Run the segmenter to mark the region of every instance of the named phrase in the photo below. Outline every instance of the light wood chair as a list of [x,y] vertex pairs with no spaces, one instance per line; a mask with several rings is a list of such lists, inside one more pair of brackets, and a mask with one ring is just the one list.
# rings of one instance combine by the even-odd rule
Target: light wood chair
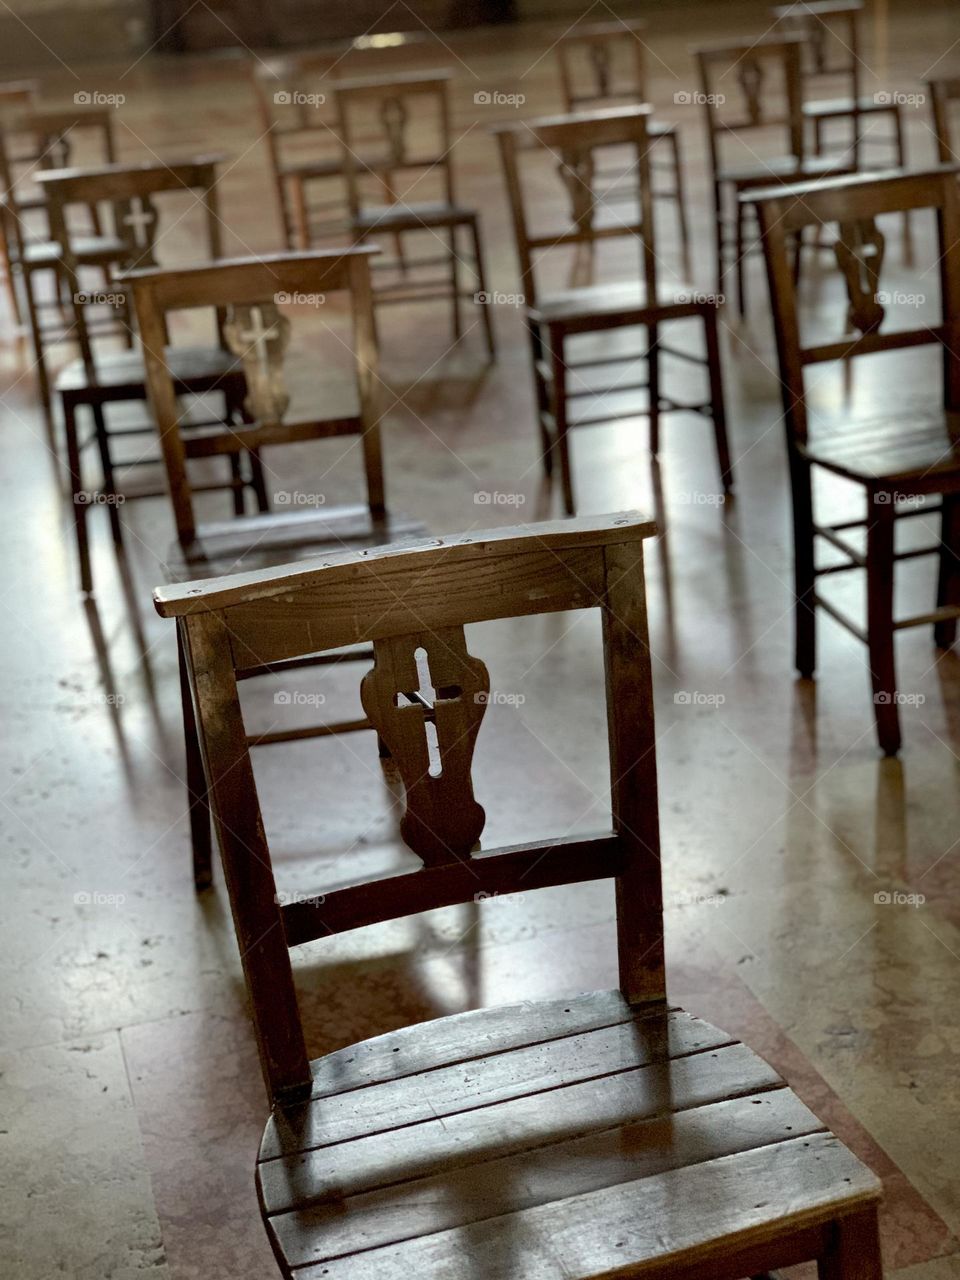
[[[561,36],[556,49],[565,112],[569,114],[616,105],[640,105],[648,103],[645,32],[647,24],[641,20],[616,19],[612,21],[576,25]],[[667,188],[654,190],[654,197],[675,205],[683,270],[688,276],[692,273],[679,128],[652,120],[648,123],[648,139],[653,148],[650,161],[651,175],[655,183],[660,169],[666,174]],[[615,170],[609,174],[614,180],[607,193],[607,199],[617,199],[621,191],[622,172]],[[663,162],[658,158],[657,151],[669,148],[669,154]]]
[[[823,155],[826,145],[826,127],[834,121],[849,121],[849,134],[842,144],[857,171],[864,166],[864,151],[878,145],[892,149],[896,165],[902,168],[907,164],[902,106],[888,93],[865,95],[861,93],[862,74],[865,64],[861,53],[860,20],[863,10],[862,0],[801,0],[771,8],[771,14],[783,31],[800,35],[807,44],[801,68],[804,93],[803,116],[812,126],[814,155]],[[893,126],[892,135],[877,137],[873,136],[872,123],[879,118],[886,118]],[[821,89],[835,96],[820,98],[814,96]]]
[[[739,315],[746,313],[745,258],[752,249],[760,247],[748,235],[747,217],[751,207],[739,198],[744,191],[782,181],[787,183],[853,171],[853,162],[842,157],[808,155],[803,107],[802,56],[807,44],[801,35],[769,36],[749,44],[725,43],[704,46],[694,51],[699,71],[700,95],[706,125],[713,189],[716,260],[716,292],[723,295],[728,269],[732,266],[735,275]],[[762,148],[771,131],[782,135],[787,147],[776,155],[759,154],[749,139]],[[747,148],[747,156],[731,160],[729,152],[732,142]],[[795,271],[800,272],[800,243],[798,239]]]
[[[327,558],[325,563],[157,591],[158,612],[178,622],[207,765],[212,805],[271,1111],[261,1142],[256,1179],[262,1214],[282,1274],[310,1280],[449,1280],[595,1280],[613,1276],[689,1280],[728,1280],[816,1258],[822,1280],[879,1280],[882,1274],[877,1225],[878,1180],[815,1117],[767,1064],[728,1035],[668,1004],[665,981],[654,724],[641,543],[655,526],[629,513],[529,526]],[[288,948],[362,926],[483,897],[606,878],[615,879],[619,990],[468,1012],[396,1031],[309,1061]],[[421,866],[281,905],[261,814],[237,688],[237,674],[251,664],[277,664],[356,640],[372,643],[374,658],[359,691],[404,783],[403,839]],[[485,813],[474,797],[471,763],[490,684],[486,666],[466,648],[464,624],[589,608],[601,611],[612,795],[609,825],[595,836],[552,835],[533,843],[480,849]]]
[[[642,106],[531,120],[497,128],[521,274],[521,294],[530,342],[544,466],[551,475],[555,452],[559,457],[564,507],[571,514],[575,505],[568,436],[573,428],[646,414],[650,420],[650,451],[659,453],[661,413],[691,410],[712,420],[724,492],[731,490],[733,479],[726,430],[715,299],[681,283],[667,285],[659,281],[650,180],[647,124],[651,108]],[[555,292],[540,291],[537,280],[546,251],[573,248],[593,253],[601,242],[618,239],[639,247],[639,257],[629,279],[615,284],[581,284]],[[619,212],[604,220],[605,200],[594,192],[595,150],[614,145],[632,148],[639,206],[628,219]],[[614,384],[618,393],[646,389],[649,401],[645,407],[575,418],[571,411],[577,398],[602,398],[604,388],[590,387],[579,370],[635,365],[640,361],[646,366],[646,381]],[[706,367],[710,392],[704,403],[680,402],[662,390],[659,359],[663,353]],[[565,186],[570,217],[564,226],[534,226],[534,212],[547,205],[541,185],[535,201],[528,188],[534,168],[534,148],[551,164],[556,187]],[[644,350],[574,359],[570,344],[582,335],[638,326],[647,330]],[[705,330],[706,359],[660,342],[660,324],[686,319],[698,319]]]
[[954,124],[951,116],[960,100],[960,77],[929,80],[927,84],[927,93],[930,103],[932,123],[936,142],[938,156],[941,162],[948,164],[956,163],[959,158],[960,144],[957,144]]
[[[134,469],[155,468],[159,460],[154,446],[118,458],[118,446],[145,439],[155,446],[156,430],[152,421],[114,425],[107,421],[106,406],[147,399],[143,351],[134,341],[135,333],[127,291],[116,278],[124,272],[155,265],[167,228],[181,223],[196,208],[201,216],[195,243],[205,260],[221,257],[221,227],[216,190],[218,157],[201,157],[188,160],[43,172],[36,177],[45,195],[52,237],[61,250],[59,270],[71,300],[72,329],[66,334],[79,348],[80,356],[60,370],[53,387],[62,411],[82,591],[94,590],[86,519],[93,508],[83,472],[83,453],[95,447],[103,480],[95,488],[110,516],[115,544],[123,538],[118,501],[166,496],[166,489],[119,482],[118,470],[131,477]],[[196,397],[213,394],[224,401],[211,425],[241,421],[247,385],[241,364],[223,342],[174,349],[171,358],[179,392]],[[89,212],[116,245],[100,259],[105,278],[102,290],[83,288],[84,258],[68,229],[69,215],[77,205]],[[250,488],[261,511],[268,507],[259,456],[254,451],[243,457],[230,454],[230,477],[206,487],[231,491],[236,515],[244,512],[244,492]],[[77,419],[83,410],[89,411],[94,430],[82,437]],[[123,349],[104,350],[108,339],[123,338]],[[197,431],[211,423],[195,414],[191,429]]]
[[[945,648],[954,644],[960,608],[960,191],[953,166],[920,173],[857,176],[752,193],[760,218],[777,341],[793,500],[796,597],[796,665],[801,677],[812,677],[816,664],[815,611],[821,608],[867,645],[878,740],[885,754],[895,755],[901,743],[894,646],[895,634],[908,627],[932,624],[934,643]],[[812,365],[921,346],[932,345],[942,352],[943,377],[939,395],[888,415],[845,413],[840,421],[825,419],[807,402],[804,371]],[[878,292],[886,242],[876,218],[915,210],[934,210],[938,224],[938,271],[941,283],[942,323],[881,332],[886,311]],[[836,340],[808,345],[801,336],[795,287],[788,265],[787,238],[805,227],[838,224],[834,253],[850,300],[844,334]],[[897,561],[938,554],[940,566],[936,609],[919,617],[894,619],[894,571]],[[863,518],[825,525],[814,518],[812,481],[817,468],[852,482],[862,488],[867,510]],[[867,626],[852,620],[816,588],[820,576],[857,569],[866,571]],[[938,546],[895,551],[894,527],[898,519],[929,513],[937,507],[917,500],[941,495],[942,534]],[[840,563],[817,565],[817,539],[841,553]],[[849,540],[850,530],[866,530],[866,554]]]
[[[453,144],[448,95],[450,72],[425,74],[414,72],[390,79],[368,78],[334,82],[333,88],[353,235],[361,242],[390,232],[395,238],[396,258],[376,264],[376,269],[393,277],[375,289],[375,304],[408,304],[442,297],[449,299],[454,341],[463,335],[462,305],[465,299],[478,306],[491,360],[496,352],[490,304],[485,303],[487,291],[478,213],[456,202],[453,162]],[[403,252],[402,238],[412,233],[426,233],[444,252],[410,260]],[[357,139],[376,137],[376,157],[364,159]],[[429,200],[419,192],[421,182],[440,186],[440,198]],[[419,276],[419,269],[446,266],[447,278]],[[372,179],[376,186],[382,203],[373,202],[364,189]],[[456,237],[459,230],[467,231],[470,245],[465,254]],[[474,276],[474,286],[465,288],[460,277],[464,267]],[[398,184],[405,178],[409,180],[405,192]]]
[[[69,299],[62,296],[61,247],[51,231],[46,215],[46,197],[37,184],[42,172],[70,167],[79,142],[85,154],[94,149],[104,164],[115,163],[114,110],[80,106],[75,108],[31,110],[11,118],[0,129],[0,148],[5,160],[3,205],[5,225],[24,286],[39,394],[45,411],[51,407],[51,382],[47,365],[47,346],[64,341],[73,322]],[[104,231],[95,214],[87,226],[71,230],[72,250],[78,262],[99,272],[106,282],[108,265],[124,246],[119,237]],[[53,295],[44,298],[38,284],[38,277],[49,277]],[[38,211],[44,224],[38,234],[30,225],[29,214]]]
[[[358,247],[235,260],[178,270],[141,270],[124,277],[133,291],[143,347],[149,397],[159,435],[178,537],[166,558],[165,572],[172,581],[250,571],[351,546],[375,545],[424,532],[424,524],[387,511],[381,448],[381,400],[368,259],[376,250]],[[321,505],[311,514],[288,493],[276,497],[277,510],[224,522],[199,523],[188,459],[251,455],[280,446],[343,439],[351,452],[358,440],[366,487],[366,504],[353,506]],[[279,308],[305,294],[324,298],[324,305],[348,304],[353,327],[353,378],[346,381],[344,414],[320,419],[288,420],[290,400],[284,368],[292,321]],[[191,408],[179,402],[174,348],[167,345],[168,317],[174,312],[220,312],[227,346],[248,380],[244,425],[183,429]],[[195,883],[200,889],[210,884],[210,820],[191,704],[184,685],[184,715]],[[369,728],[365,719],[260,735],[258,746]],[[280,668],[249,663],[241,678],[252,678]],[[344,340],[334,332],[328,344],[340,355]],[[311,359],[322,359],[322,345],[311,351]],[[276,474],[265,461],[268,476]]]

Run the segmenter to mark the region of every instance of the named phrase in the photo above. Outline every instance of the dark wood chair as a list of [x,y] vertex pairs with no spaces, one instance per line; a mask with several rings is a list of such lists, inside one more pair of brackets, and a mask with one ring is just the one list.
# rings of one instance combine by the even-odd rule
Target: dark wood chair
[[[487,290],[478,212],[456,203],[453,165],[453,139],[448,98],[449,72],[425,74],[414,72],[390,79],[370,78],[333,82],[352,231],[359,243],[389,233],[395,237],[396,257],[375,265],[377,270],[392,277],[375,288],[376,305],[420,302],[442,297],[450,300],[452,333],[456,342],[463,335],[462,305],[465,299],[478,306],[490,357],[496,353],[490,305],[483,305]],[[427,257],[408,259],[403,251],[403,238],[413,233],[426,233],[432,251]],[[431,201],[420,191],[421,183],[440,185],[439,197]],[[374,139],[375,156],[363,158],[359,139]],[[446,267],[447,278],[419,275],[421,268]],[[461,267],[471,271],[476,283],[465,289],[461,280]],[[470,239],[466,255],[457,241],[457,231],[466,230]],[[372,179],[379,194],[375,203],[365,190]],[[407,179],[405,190],[398,184]]]
[[[853,162],[837,156],[808,155],[803,104],[802,56],[807,44],[801,35],[769,36],[749,44],[727,43],[704,46],[694,51],[699,71],[700,95],[706,125],[713,186],[716,260],[716,292],[723,295],[729,266],[735,273],[739,315],[746,313],[745,259],[755,246],[746,223],[751,207],[739,197],[751,188],[853,171]],[[772,155],[758,153],[771,133],[778,133],[786,143],[785,149]],[[798,239],[795,269],[799,272],[801,243]],[[734,143],[739,144],[739,155],[731,159],[730,152]]]
[[[27,305],[39,396],[46,412],[51,408],[51,382],[47,362],[48,347],[65,341],[74,320],[60,269],[61,248],[49,224],[45,191],[37,185],[42,172],[70,167],[78,147],[88,156],[92,150],[103,164],[115,163],[114,123],[115,113],[111,108],[78,107],[70,109],[27,110],[6,120],[0,127],[1,182],[4,226],[22,282]],[[84,218],[83,226],[71,229],[71,250],[78,264],[96,271],[105,283],[110,262],[124,247],[118,236],[104,230],[94,213]],[[51,285],[45,295],[39,280],[44,279]]]
[[[648,103],[645,32],[647,24],[641,20],[617,20],[575,25],[561,36],[556,49],[565,112],[569,114],[616,105],[640,105]],[[692,273],[679,128],[675,125],[658,123],[651,119],[648,123],[648,137],[653,149],[650,161],[651,176],[656,183],[660,169],[666,174],[666,189],[655,189],[654,197],[675,205],[683,269],[688,276]],[[608,199],[619,199],[624,175],[614,169],[609,175],[613,180],[606,194]],[[662,162],[656,152],[669,149],[669,154]]]
[[[349,546],[374,545],[425,532],[422,523],[387,512],[380,438],[380,384],[372,308],[369,259],[376,250],[361,247],[232,261],[171,271],[143,270],[124,277],[133,291],[143,345],[150,402],[159,434],[177,530],[177,542],[166,558],[165,570],[171,581],[253,571]],[[276,495],[276,510],[225,522],[199,523],[187,464],[190,458],[254,455],[267,448],[340,438],[362,457],[367,497],[365,505],[313,507],[313,515],[289,493]],[[345,388],[345,413],[320,419],[288,420],[290,400],[283,364],[292,326],[285,307],[304,294],[325,298],[324,305],[346,304],[353,322],[353,379]],[[245,373],[248,387],[244,425],[183,430],[184,408],[179,401],[174,347],[167,346],[167,318],[172,312],[219,312],[225,316],[223,331],[231,354]],[[195,882],[200,889],[210,884],[210,822],[191,704],[184,685],[184,714]],[[258,746],[371,728],[364,719],[260,735]],[[248,663],[241,678],[252,678],[281,668]],[[329,346],[342,353],[343,338],[328,330]],[[311,359],[320,359],[322,344],[311,346]],[[323,654],[317,662],[334,660]]]
[[[796,666],[802,678],[812,677],[816,664],[815,611],[821,608],[867,645],[879,744],[887,755],[896,754],[901,744],[894,636],[907,627],[932,624],[935,644],[944,648],[954,644],[960,607],[960,197],[955,166],[921,173],[860,176],[753,193],[760,219],[775,323],[793,499],[796,589]],[[804,373],[811,365],[932,344],[942,352],[944,378],[936,400],[884,416],[847,414],[827,421],[807,402]],[[933,209],[938,221],[938,270],[942,288],[942,322],[882,332],[885,311],[879,291],[886,239],[875,220],[885,214]],[[839,339],[808,345],[801,336],[795,286],[788,266],[788,238],[805,227],[837,224],[835,255],[850,300],[844,333]],[[894,567],[898,561],[936,553],[940,562],[937,608],[919,617],[894,619]],[[814,518],[812,477],[817,468],[861,486],[867,504],[864,518],[825,525]],[[867,602],[866,627],[852,620],[816,589],[821,575],[865,569]],[[942,536],[936,547],[895,551],[893,529],[898,520],[937,508],[918,501],[941,495]],[[819,566],[815,552],[818,538],[843,555],[841,562]],[[865,530],[866,554],[850,541],[850,530]]]
[[[826,145],[826,129],[832,122],[849,121],[849,132],[841,143],[857,171],[864,166],[864,151],[877,145],[892,149],[896,166],[903,168],[906,163],[905,138],[902,107],[891,93],[861,94],[862,75],[865,64],[861,53],[860,20],[863,10],[862,0],[802,0],[772,8],[771,13],[782,30],[800,35],[807,43],[801,69],[804,91],[803,116],[812,126],[814,155],[823,155]],[[892,134],[875,138],[872,125],[878,119],[887,119],[893,127]],[[814,96],[822,90],[832,95],[826,98]]]
[[[729,492],[733,479],[726,432],[715,300],[682,283],[665,285],[658,278],[646,127],[651,108],[640,106],[525,121],[497,129],[521,272],[521,296],[529,335],[545,471],[551,474],[555,452],[559,456],[564,507],[568,514],[576,510],[568,440],[570,429],[645,414],[650,418],[650,451],[659,453],[661,412],[693,411],[712,420],[723,488]],[[589,283],[550,292],[540,290],[536,278],[546,265],[536,257],[544,251],[573,248],[590,254],[589,275],[592,279],[593,252],[601,242],[620,238],[631,245],[627,279],[615,284]],[[577,398],[601,398],[605,388],[590,387],[579,370],[624,366],[628,372],[640,362],[646,366],[646,381],[614,384],[617,392],[647,389],[649,401],[645,407],[576,418],[570,411]],[[619,209],[611,219],[603,197],[593,191],[594,151],[614,145],[633,149],[637,207],[627,219]],[[704,403],[684,403],[665,393],[660,382],[660,356],[665,353],[707,368],[710,392]],[[569,347],[578,336],[638,326],[647,330],[644,350],[575,359]],[[698,319],[704,328],[706,359],[660,342],[660,324],[686,319]],[[568,216],[564,225],[534,226],[534,212],[547,206],[564,208]],[[565,192],[566,200],[546,201],[543,183],[551,175],[558,194]],[[536,201],[528,188],[535,177],[538,184]],[[537,167],[537,158],[549,164],[550,175]]]
[[31,109],[35,103],[38,85],[36,81],[25,80],[0,84],[0,194],[3,198],[3,204],[0,208],[0,281],[7,294],[14,322],[19,329],[22,322],[22,316],[19,297],[14,278],[14,244],[5,211],[8,202],[12,203],[14,196],[14,180],[13,170],[18,157],[11,157],[12,163],[7,160],[4,131],[11,121]]
[[[878,1181],[815,1117],[767,1064],[730,1036],[668,1004],[665,981],[654,724],[641,547],[655,526],[629,513],[479,533],[364,553],[342,552],[314,565],[157,591],[158,612],[178,620],[207,765],[212,806],[270,1105],[256,1167],[261,1210],[282,1274],[310,1280],[449,1280],[580,1280],[640,1276],[673,1280],[728,1280],[816,1258],[822,1280],[880,1280],[882,1270],[877,1228]],[[310,1062],[298,1010],[288,948],[373,923],[484,897],[607,878],[615,879],[619,990],[468,1012],[388,1033]],[[363,704],[388,747],[406,793],[400,834],[414,856],[397,874],[281,904],[257,795],[236,681],[245,666],[275,664],[358,640],[372,644],[374,659],[359,687]],[[485,665],[466,646],[464,624],[588,608],[602,613],[612,812],[601,833],[481,849],[485,813],[474,797],[471,763],[491,682]]]
[[935,79],[927,82],[927,93],[930,103],[932,122],[939,160],[947,164],[955,163],[959,160],[955,131],[952,114],[960,100],[960,77]]
[[[153,421],[108,423],[106,406],[147,400],[143,352],[134,342],[134,327],[126,289],[115,278],[124,272],[157,264],[157,251],[168,229],[182,222],[196,207],[202,224],[196,242],[207,260],[221,257],[221,229],[216,190],[218,157],[203,157],[189,160],[54,171],[37,175],[45,195],[51,231],[60,250],[59,270],[71,298],[72,328],[67,335],[75,341],[81,354],[59,372],[54,387],[62,412],[82,591],[94,590],[87,524],[91,503],[83,472],[83,453],[96,448],[103,481],[95,489],[110,516],[114,539],[119,545],[122,527],[117,500],[165,496],[167,489],[119,482],[117,472],[157,467],[156,432]],[[223,404],[212,423],[241,422],[247,386],[243,368],[220,337],[221,342],[175,349],[171,357],[180,394],[222,398]],[[78,205],[102,222],[116,245],[101,260],[106,276],[102,290],[83,288],[84,262],[68,227],[68,214]],[[235,515],[244,513],[244,492],[250,488],[261,511],[268,507],[259,457],[254,453],[230,456],[230,477],[206,487],[231,491]],[[94,430],[82,437],[78,419],[82,410],[89,411]],[[206,419],[194,413],[192,430],[201,431],[215,409],[208,403]],[[146,439],[147,447],[121,457],[124,445]],[[123,349],[104,350],[107,338],[123,337]]]

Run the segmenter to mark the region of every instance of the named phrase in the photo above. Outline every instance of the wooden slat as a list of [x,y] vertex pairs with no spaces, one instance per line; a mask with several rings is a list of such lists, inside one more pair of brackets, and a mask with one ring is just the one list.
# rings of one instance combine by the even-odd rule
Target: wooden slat
[[911,330],[904,330],[892,332],[859,334],[831,343],[808,348],[802,351],[801,360],[804,366],[813,364],[857,357],[863,355],[933,344],[945,341],[946,330],[940,325]]
[[[508,1211],[514,1213],[561,1200],[787,1140],[823,1132],[823,1126],[790,1090],[784,1089],[664,1115],[510,1157],[500,1158],[354,1196],[333,1197],[332,1204],[278,1214],[268,1224],[289,1264],[296,1266],[469,1225]],[[407,1170],[420,1168],[420,1151],[409,1136],[405,1154]]]
[[701,1264],[823,1222],[837,1213],[873,1203],[879,1194],[878,1180],[830,1134],[814,1134],[648,1177],[455,1229],[325,1262],[298,1270],[300,1280],[396,1280],[402,1276],[456,1276],[475,1280],[579,1280],[602,1276],[607,1280],[664,1273],[665,1266]]
[[[556,1092],[537,1093],[420,1124],[260,1163],[261,1200],[265,1211],[272,1214],[343,1199],[386,1186],[555,1146],[560,1147],[631,1124],[745,1097],[762,1098],[794,1097],[770,1067],[742,1045],[733,1045],[609,1076],[598,1086],[595,1081],[576,1083]],[[825,1127],[795,1099],[795,1107],[805,1114],[800,1122],[819,1130]],[[770,1108],[750,1103],[754,1116]],[[714,1121],[703,1117],[701,1129]],[[787,1136],[778,1130],[772,1141]]]
[[312,1062],[314,1099],[329,1096],[438,1067],[477,1058],[496,1051],[504,1051],[651,1016],[662,1017],[662,1012],[639,1011],[630,1007],[619,990],[591,992],[555,1000],[533,1000],[507,1006],[471,1010],[430,1022],[428,1036],[421,1025],[410,1025],[329,1054]]
[[622,871],[620,839],[610,833],[593,838],[581,839],[567,838],[551,843],[534,843],[495,850],[488,854],[440,866],[424,867],[415,871],[326,893],[322,901],[296,902],[285,905],[282,912],[289,946],[383,920],[470,901],[479,893],[510,893],[611,877]]
[[319,421],[300,421],[288,423],[260,423],[242,426],[216,425],[208,430],[201,429],[195,434],[191,432],[185,439],[186,455],[191,458],[208,457],[277,445],[361,434],[363,424],[360,418],[353,416]]
[[124,200],[148,191],[152,193],[175,190],[189,191],[193,187],[204,187],[214,180],[216,166],[225,160],[224,155],[204,155],[181,161],[160,162],[150,161],[136,165],[115,164],[86,168],[78,167],[35,172],[32,177],[45,191],[55,188],[64,203],[93,203],[104,199],[104,188],[109,183],[110,199]]
[[[730,1045],[732,1038],[688,1014],[659,1015],[505,1051],[495,1050],[481,1058],[472,1053],[469,1060],[306,1103],[277,1113],[264,1134],[261,1159],[309,1149],[425,1121],[497,1102],[640,1068],[646,1064]],[[779,1078],[768,1068],[770,1085]]]
[[960,164],[938,166],[921,172],[904,173],[899,170],[853,174],[825,180],[808,181],[787,186],[762,187],[743,197],[751,203],[765,203],[786,234],[812,224],[834,221],[840,216],[846,221],[877,217],[885,213],[940,205],[943,175],[960,171]]

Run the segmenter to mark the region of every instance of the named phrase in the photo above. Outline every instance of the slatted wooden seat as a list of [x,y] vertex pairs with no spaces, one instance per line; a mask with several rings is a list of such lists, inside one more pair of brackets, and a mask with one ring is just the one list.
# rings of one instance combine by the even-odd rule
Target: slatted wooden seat
[[[654,526],[630,513],[464,535],[362,554],[342,551],[319,564],[157,590],[158,611],[177,620],[190,676],[218,836],[271,1110],[256,1163],[261,1208],[282,1274],[307,1280],[451,1280],[595,1280],[612,1276],[729,1280],[816,1258],[822,1280],[879,1280],[878,1181],[807,1109],[769,1066],[733,1038],[666,1003],[652,693],[643,580],[643,542]],[[614,876],[621,989],[460,1014],[379,1036],[310,1062],[297,1007],[288,947],[376,922],[463,901]],[[277,890],[235,680],[246,665],[284,662],[349,641],[373,643],[373,664],[361,682],[361,697],[404,784],[401,835],[422,866],[286,902]],[[595,607],[601,609],[611,773],[612,826],[599,834],[482,849],[485,812],[475,799],[470,765],[490,692],[487,669],[465,646],[466,623]]]
[[[760,221],[776,331],[793,502],[796,606],[796,667],[802,678],[811,678],[816,666],[815,609],[822,609],[867,645],[878,740],[885,754],[895,754],[901,745],[894,634],[910,627],[932,624],[934,644],[946,649],[955,643],[960,612],[960,197],[955,164],[909,175],[899,171],[758,191],[754,196]],[[930,345],[942,352],[943,378],[927,395],[887,416],[859,417],[854,408],[828,423],[818,420],[805,395],[805,370],[810,366]],[[881,281],[887,239],[876,219],[896,212],[906,216],[913,210],[933,210],[938,224],[936,272],[940,279],[942,322],[888,330]],[[802,336],[795,286],[788,262],[787,236],[834,225],[838,228],[832,246],[849,301],[841,336],[833,341],[812,343]],[[929,614],[894,619],[894,569],[898,561],[934,554],[940,559],[936,606]],[[860,485],[866,509],[864,518],[826,524],[814,517],[813,468],[821,467]],[[821,575],[865,570],[867,599],[866,626],[851,618],[816,587]],[[941,532],[938,544],[896,551],[893,530],[897,520],[938,510],[937,504],[902,500],[940,494]],[[841,555],[840,561],[818,565],[816,550],[825,544]],[[866,531],[866,554],[849,540],[849,530]],[[932,268],[921,276],[924,292],[935,275]]]
[[[564,511],[574,513],[575,501],[568,435],[571,429],[645,415],[649,420],[651,454],[659,454],[661,413],[690,411],[711,421],[722,486],[729,493],[734,482],[727,438],[718,335],[718,300],[678,281],[662,281],[656,242],[647,129],[650,106],[611,108],[499,126],[495,131],[499,143],[520,267],[520,291],[530,344],[544,472],[551,476],[555,457],[559,459]],[[610,210],[603,191],[595,189],[596,151],[613,146],[629,149],[633,159],[631,188],[635,206],[629,214]],[[663,353],[704,369],[709,392],[702,401],[678,400],[661,386],[660,370]],[[645,330],[642,350],[618,346],[598,355],[572,351],[580,335],[636,326]],[[630,267],[611,282],[600,283],[594,270],[602,241],[632,242]],[[705,358],[683,346],[662,343],[660,324],[696,318],[703,326]],[[615,401],[608,410],[602,403],[608,387],[598,386],[582,370],[622,366],[613,389],[618,392],[647,391],[646,402],[634,408]],[[550,250],[576,253],[567,289],[544,283]],[[569,215],[559,222],[544,191],[544,164],[553,171],[549,178]],[[600,401],[600,411],[589,417],[576,414],[577,400]],[[630,377],[637,368],[641,381]]]
[[[322,556],[346,547],[367,547],[424,533],[423,523],[387,510],[380,438],[381,400],[369,264],[374,248],[357,247],[224,261],[176,270],[143,269],[126,274],[122,283],[132,290],[142,339],[150,405],[159,435],[178,536],[163,562],[171,582],[239,574],[239,580],[273,565]],[[200,521],[194,498],[201,488],[191,481],[187,460],[225,456],[233,459],[290,444],[339,439],[360,447],[367,497],[365,505],[341,506],[322,502],[320,511],[289,505],[294,495],[284,491],[274,494],[275,511],[268,511],[268,494],[258,515],[225,523]],[[328,343],[338,351],[349,345],[353,355],[353,377],[346,377],[347,414],[316,419],[291,419],[284,363],[292,323],[277,302],[301,295],[323,298],[325,305],[348,304],[353,333],[347,343],[335,332]],[[214,312],[236,367],[244,374],[246,389],[242,423],[191,422],[181,404],[173,348],[165,346],[171,313]],[[194,875],[197,888],[208,887],[211,879],[210,820],[196,729],[181,655],[182,687]],[[372,723],[365,718],[262,734],[258,742],[267,744],[369,729]],[[271,673],[275,667],[251,662],[243,672],[244,680]],[[324,347],[314,337],[310,358],[319,360]],[[317,654],[316,663],[345,659]],[[352,656],[363,660],[370,652],[365,649]]]

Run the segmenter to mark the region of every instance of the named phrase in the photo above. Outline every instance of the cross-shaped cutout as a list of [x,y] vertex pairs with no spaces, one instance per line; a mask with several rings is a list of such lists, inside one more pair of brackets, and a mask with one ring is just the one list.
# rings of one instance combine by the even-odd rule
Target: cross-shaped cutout
[[279,336],[280,332],[277,324],[266,325],[263,318],[262,309],[258,306],[251,306],[250,311],[250,324],[247,330],[238,334],[239,339],[244,343],[248,344],[249,350],[255,352],[258,364],[265,370],[268,366],[267,342]]
[[155,214],[145,204],[141,196],[137,196],[132,198],[130,211],[123,219],[124,225],[132,227],[135,245],[141,249],[149,247],[151,240],[147,230],[152,227],[155,220]]
[[457,685],[434,687],[427,652],[420,646],[414,653],[418,676],[418,689],[407,692],[399,692],[394,695],[394,705],[403,710],[416,709],[421,713],[430,764],[429,773],[430,777],[439,777],[442,773],[442,761],[436,727],[436,708],[439,703],[456,701],[463,693],[461,686]]

